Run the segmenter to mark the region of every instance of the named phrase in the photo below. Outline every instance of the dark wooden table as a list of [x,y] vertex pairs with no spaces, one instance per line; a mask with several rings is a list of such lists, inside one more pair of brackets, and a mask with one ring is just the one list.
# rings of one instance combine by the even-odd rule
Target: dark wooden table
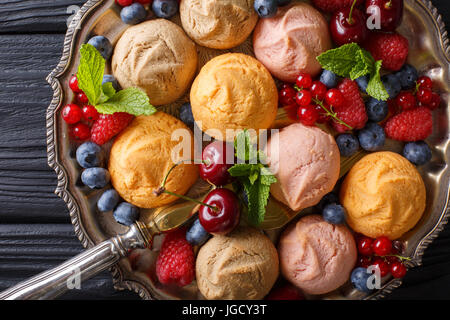
[[[60,59],[67,18],[85,1],[77,0],[0,0],[0,291],[20,281],[57,265],[82,251],[82,247],[74,234],[65,203],[53,194],[56,184],[56,175],[47,165],[45,131],[45,110],[49,104],[52,93],[45,80],[46,76],[55,66]],[[425,253],[423,266],[409,271],[401,288],[396,290],[388,299],[450,299],[450,225]],[[105,272],[82,284],[81,290],[72,290],[61,299],[139,299],[134,293],[114,291],[109,273]],[[450,25],[450,2],[446,0],[433,0],[448,25]]]

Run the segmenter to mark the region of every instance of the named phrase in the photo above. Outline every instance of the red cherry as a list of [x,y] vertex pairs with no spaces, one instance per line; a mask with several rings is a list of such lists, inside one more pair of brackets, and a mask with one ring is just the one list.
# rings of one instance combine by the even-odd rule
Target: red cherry
[[372,245],[373,243],[373,239],[368,237],[361,237],[361,238],[357,240],[357,244],[358,252],[363,255],[368,256],[372,255],[373,253]]
[[[217,186],[221,186],[226,184],[231,181],[231,176],[227,170],[233,165],[234,161],[234,150],[232,146],[224,142],[219,141],[215,141],[210,144],[206,146],[202,153],[202,159],[204,162],[199,165],[199,169],[200,177],[205,180]],[[232,157],[227,162],[227,155]]]
[[380,236],[373,241],[372,248],[374,253],[379,256],[385,256],[391,253],[392,249],[392,243],[390,239],[384,236]]
[[296,94],[295,99],[296,103],[300,106],[307,106],[311,103],[312,97],[312,95],[310,91],[306,90],[301,90]]
[[305,89],[309,89],[311,87],[312,83],[312,76],[306,73],[300,73],[296,80],[296,85],[301,88]]
[[77,123],[72,129],[73,136],[78,140],[85,140],[89,138],[90,136],[90,129],[86,124],[82,123]]
[[357,260],[357,267],[361,267],[366,268],[370,266],[372,261],[371,257],[369,256],[359,256]]
[[402,19],[403,13],[403,0],[366,0],[366,5],[365,3],[366,11],[371,6],[376,6],[380,9],[380,14],[381,30],[386,31],[394,31],[400,24]]
[[425,76],[420,76],[417,81],[417,83],[419,86],[419,88],[430,89],[431,91],[433,84],[432,80],[429,77]]
[[79,106],[75,104],[68,104],[63,108],[62,113],[62,117],[65,122],[69,124],[74,124],[80,121],[82,117],[82,112]]
[[84,92],[80,92],[79,94],[78,92],[76,99],[77,97],[77,101],[81,104],[87,104],[89,102],[88,98]]
[[419,88],[419,89],[416,94],[416,96],[417,100],[423,104],[427,105],[431,102],[432,98],[432,94],[433,92],[429,89],[423,88]]
[[313,126],[320,116],[314,106],[310,105],[308,106],[300,106],[297,112],[299,120],[301,123],[307,126]]
[[321,101],[325,99],[325,96],[327,92],[327,88],[322,82],[318,81],[314,81],[311,86],[310,90],[312,94],[313,97]]
[[384,277],[390,273],[390,267],[389,265],[384,259],[380,258],[376,258],[371,265],[379,268],[381,277]]
[[330,29],[333,41],[339,46],[349,43],[353,42],[360,43],[364,42],[368,35],[368,30],[366,26],[366,19],[364,14],[360,10],[353,8],[352,14],[350,20],[350,14],[351,8],[347,7],[339,10],[331,17],[330,24]]
[[75,93],[77,93],[81,92],[81,91],[78,86],[78,82],[77,77],[78,76],[74,75],[70,78],[69,82],[69,86],[71,90]]
[[83,118],[85,120],[89,122],[94,121],[95,121],[99,118],[99,114],[95,107],[91,105],[87,105],[82,108]]
[[434,110],[438,108],[439,107],[441,102],[441,98],[439,94],[433,92],[432,95],[431,102],[426,105],[426,107],[430,109],[430,110]]
[[391,273],[394,278],[403,278],[406,274],[407,270],[404,264],[400,262],[394,262],[391,266]]
[[[317,104],[317,105],[314,106],[318,114],[318,118],[316,122],[319,123],[324,124],[322,123],[327,123],[330,121],[330,117],[329,116],[326,112],[321,106]],[[329,106],[325,104],[323,106],[329,110]]]
[[326,92],[325,99],[325,100],[329,106],[330,105],[334,107],[340,107],[344,104],[345,100],[343,94],[337,89],[331,89]]
[[287,87],[282,88],[279,93],[279,102],[281,106],[285,106],[290,105],[295,103],[296,90],[290,86],[285,86]]
[[203,205],[199,207],[199,219],[201,224],[206,231],[213,234],[227,234],[236,227],[239,222],[240,210],[238,197],[229,189],[222,188],[218,188],[211,191],[206,197],[203,202],[208,205],[215,207],[216,210]]
[[416,99],[414,95],[410,92],[406,91],[401,91],[396,98],[396,102],[398,106],[402,108],[402,110],[408,110],[413,108],[416,107]]

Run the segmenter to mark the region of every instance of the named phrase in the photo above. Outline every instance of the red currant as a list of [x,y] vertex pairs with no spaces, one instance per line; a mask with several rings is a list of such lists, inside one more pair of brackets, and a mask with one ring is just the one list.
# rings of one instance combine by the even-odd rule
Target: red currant
[[144,5],[147,4],[148,4],[153,1],[151,0],[134,0],[137,2]]
[[116,0],[116,3],[121,6],[123,7],[130,6],[133,2],[133,0]]
[[431,110],[435,110],[436,109],[440,106],[441,100],[440,95],[436,93],[433,92],[432,95],[431,101],[425,106]]
[[[315,104],[315,108],[318,113],[318,118],[316,122],[319,123],[324,124],[322,123],[327,123],[330,121],[330,117],[329,116],[321,106],[317,104],[316,106]],[[328,109],[329,111],[329,106],[325,104],[324,107]]]
[[422,76],[418,78],[417,83],[419,86],[419,88],[428,89],[432,89],[433,82],[432,81],[429,77],[426,76]]
[[357,267],[361,267],[366,268],[370,266],[372,260],[370,256],[366,256],[362,255],[364,256],[359,256],[357,260]]
[[340,107],[344,104],[345,100],[343,94],[337,89],[331,89],[326,92],[325,99],[326,103],[332,106],[336,107]]
[[368,256],[372,255],[373,253],[372,247],[373,241],[374,240],[368,237],[360,237],[362,238],[358,239],[357,244],[358,252],[363,255]]
[[394,262],[391,266],[391,273],[394,278],[403,278],[406,274],[407,270],[404,264],[400,262]]
[[311,86],[310,90],[312,94],[313,97],[321,101],[325,99],[326,91],[327,93],[327,88],[322,82],[318,81],[314,81]]
[[90,105],[87,105],[82,108],[83,118],[87,121],[95,121],[99,118],[99,114],[94,106]]
[[391,265],[394,263],[399,262],[400,262],[399,258],[398,258],[395,256],[386,256],[385,258],[388,264]]
[[78,82],[77,77],[78,76],[74,75],[70,78],[69,82],[69,86],[71,90],[75,93],[77,93],[81,92],[81,91],[78,86]]
[[296,90],[290,86],[285,86],[287,87],[282,88],[279,93],[279,102],[281,106],[283,106],[290,105],[295,103]]
[[311,104],[312,98],[311,92],[307,90],[301,90],[296,94],[295,99],[296,103],[300,106],[307,106]]
[[300,106],[297,113],[299,119],[301,123],[307,126],[313,126],[318,119],[319,116],[317,110],[311,105],[307,106]]
[[404,250],[404,246],[403,242],[399,240],[394,240],[396,241],[392,241],[392,253],[397,254],[402,254]]
[[90,136],[90,129],[86,124],[82,123],[77,123],[72,129],[73,136],[78,140],[85,140],[89,138]]
[[298,119],[297,113],[298,107],[299,106],[295,103],[293,104],[284,106],[283,108],[285,111],[289,119],[294,120],[292,121],[297,121]]
[[296,81],[296,85],[301,88],[305,89],[309,89],[311,87],[312,83],[312,76],[306,73],[302,73],[297,77]]
[[372,265],[379,268],[381,277],[384,277],[390,273],[390,267],[388,263],[383,259],[381,258],[376,258],[371,265]]
[[390,239],[384,236],[383,236],[376,238],[372,244],[372,249],[375,254],[381,256],[385,256],[391,253],[392,249],[392,243]]
[[423,104],[427,105],[431,102],[432,98],[432,91],[429,89],[423,88],[419,88],[419,89],[416,94],[416,96],[417,100]]
[[87,104],[89,102],[88,98],[84,92],[81,92],[77,94],[77,101],[81,104]]
[[79,106],[75,104],[68,104],[63,108],[62,113],[62,117],[65,122],[69,124],[74,124],[80,121],[82,117],[82,112]]
[[416,99],[414,95],[410,92],[406,91],[403,91],[397,96],[396,101],[397,105],[403,109],[401,110],[408,110],[414,108],[416,105]]

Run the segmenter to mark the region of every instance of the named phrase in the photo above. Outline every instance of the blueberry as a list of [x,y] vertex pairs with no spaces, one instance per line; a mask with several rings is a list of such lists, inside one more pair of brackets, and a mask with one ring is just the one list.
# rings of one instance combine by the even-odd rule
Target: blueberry
[[152,5],[152,9],[154,13],[157,17],[168,19],[172,17],[177,13],[178,9],[178,1],[176,0],[154,0]]
[[406,89],[405,90],[414,88],[417,80],[418,78],[418,74],[417,69],[416,69],[412,66],[408,64],[406,64],[396,73],[395,74],[396,76],[399,80],[401,84],[402,89]]
[[106,83],[111,82],[113,87],[116,91],[118,91],[120,90],[120,86],[117,80],[114,76],[107,74],[106,73],[103,77],[102,84],[103,86]]
[[341,134],[336,138],[336,142],[340,151],[340,154],[345,157],[349,157],[356,153],[359,150],[360,146],[359,142],[356,136],[355,136],[351,134],[347,133],[345,134]]
[[345,222],[346,211],[344,207],[340,205],[333,203],[326,205],[322,212],[323,219],[329,223],[334,224],[341,224]]
[[364,150],[371,151],[375,151],[380,150],[384,146],[386,137],[384,130],[381,126],[375,123],[367,123],[363,129],[359,131],[358,136],[359,142],[361,146]]
[[126,202],[121,202],[116,208],[113,212],[114,217],[117,222],[123,225],[129,226],[133,224],[134,222],[138,220],[140,215],[139,208],[131,204]]
[[191,104],[189,103],[184,103],[180,108],[180,118],[188,127],[193,128],[195,123],[195,122],[192,111]]
[[383,76],[381,79],[384,86],[391,99],[394,98],[398,95],[401,90],[401,86],[400,81],[394,74],[390,74]]
[[76,152],[76,157],[77,161],[81,167],[86,168],[101,167],[104,165],[104,161],[105,157],[102,148],[96,144],[92,142],[86,142],[79,146]]
[[120,14],[122,21],[127,24],[134,25],[135,25],[142,22],[146,19],[147,15],[147,12],[143,5],[139,3],[134,3],[129,6],[124,7],[121,11]]
[[81,179],[83,183],[87,186],[92,189],[100,189],[104,187],[108,184],[110,180],[110,176],[109,172],[105,169],[104,168],[94,167],[95,168],[90,168],[86,169],[82,172]]
[[336,193],[332,192],[330,192],[324,196],[316,206],[320,212],[323,211],[323,210],[327,205],[335,203],[339,203],[339,198]]
[[359,88],[361,92],[368,93],[366,92],[368,85],[369,79],[369,75],[365,75],[355,79],[355,80],[358,85]]
[[422,165],[426,163],[431,160],[432,156],[432,153],[430,148],[426,142],[422,141],[419,141],[415,142],[410,142],[405,145],[402,153],[404,157],[408,159],[411,162],[416,165]]
[[90,44],[96,48],[100,53],[105,60],[107,60],[111,57],[113,50],[112,44],[111,43],[106,37],[102,36],[93,36],[88,42],[88,44]]
[[370,97],[370,99],[366,102],[365,106],[366,108],[366,112],[369,120],[375,122],[379,122],[386,118],[388,114],[388,105],[386,101],[378,100],[372,97]]
[[277,0],[255,0],[254,3],[254,8],[255,10],[261,18],[268,18],[272,17],[276,14],[278,5]]
[[291,0],[277,0],[277,5],[279,6],[283,6],[287,5],[293,1]]
[[320,82],[321,82],[328,88],[333,88],[337,86],[338,82],[338,76],[334,73],[328,70],[324,69],[321,74],[320,77]]
[[109,189],[102,194],[97,203],[97,208],[98,208],[100,212],[107,212],[112,210],[115,208],[119,201],[119,195],[116,190],[112,189]]
[[371,291],[368,287],[368,280],[372,273],[368,273],[366,268],[360,267],[358,267],[352,271],[350,279],[354,287],[358,290],[365,293],[370,293]]
[[197,218],[189,229],[186,234],[186,240],[192,245],[202,245],[210,236],[210,235],[203,227],[200,223],[200,220]]

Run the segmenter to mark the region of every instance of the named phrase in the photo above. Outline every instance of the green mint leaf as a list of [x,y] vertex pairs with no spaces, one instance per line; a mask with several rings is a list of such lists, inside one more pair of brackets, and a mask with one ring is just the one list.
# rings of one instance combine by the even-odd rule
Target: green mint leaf
[[351,71],[349,75],[351,80],[354,80],[360,77],[365,75],[370,74],[373,72],[374,64],[374,60],[373,58],[369,52],[360,48],[357,52],[355,59],[355,64]]
[[381,60],[375,62],[373,71],[370,78],[367,88],[367,94],[376,99],[380,100],[385,101],[389,99],[389,95],[386,90],[381,80],[380,73],[382,62]]
[[252,138],[248,130],[244,130],[239,132],[236,137],[234,142],[234,146],[236,151],[236,155],[238,160],[255,164],[257,163],[257,151],[255,147],[252,142]]
[[253,167],[248,178],[251,184],[253,185],[259,177],[260,175],[260,167],[257,165],[253,165]]
[[268,168],[264,167],[260,169],[262,170],[261,171],[260,175],[261,179],[261,183],[264,185],[266,185],[270,186],[272,183],[276,183],[277,181],[277,180],[273,174],[272,174]]
[[329,70],[342,77],[349,77],[350,73],[355,65],[355,60],[357,59],[358,53],[361,49],[356,43],[349,43],[351,44],[346,44],[338,48],[332,49],[325,52],[318,56],[317,59],[321,65],[323,69]]
[[264,220],[265,212],[265,208],[267,204],[270,190],[269,186],[262,185],[258,179],[253,185],[248,180],[244,180],[243,183],[245,192],[246,192],[249,204],[248,207],[247,217],[250,224],[257,226]]
[[95,106],[98,112],[105,114],[112,114],[116,112],[126,112],[133,115],[137,116],[142,115],[150,115],[156,112],[155,107],[150,104],[148,96],[141,90],[137,88],[127,88],[116,93],[109,99],[105,102],[101,104]]
[[101,104],[113,97],[116,92],[116,91],[112,85],[111,81],[102,85],[102,92],[98,102],[98,104]]
[[251,173],[253,165],[251,164],[236,164],[229,168],[228,171],[232,177],[247,176]]
[[96,48],[89,44],[83,44],[80,49],[81,58],[77,73],[78,84],[80,89],[85,93],[88,98],[91,105],[96,105],[100,99],[102,92],[102,83],[105,65],[105,59],[101,55]]

